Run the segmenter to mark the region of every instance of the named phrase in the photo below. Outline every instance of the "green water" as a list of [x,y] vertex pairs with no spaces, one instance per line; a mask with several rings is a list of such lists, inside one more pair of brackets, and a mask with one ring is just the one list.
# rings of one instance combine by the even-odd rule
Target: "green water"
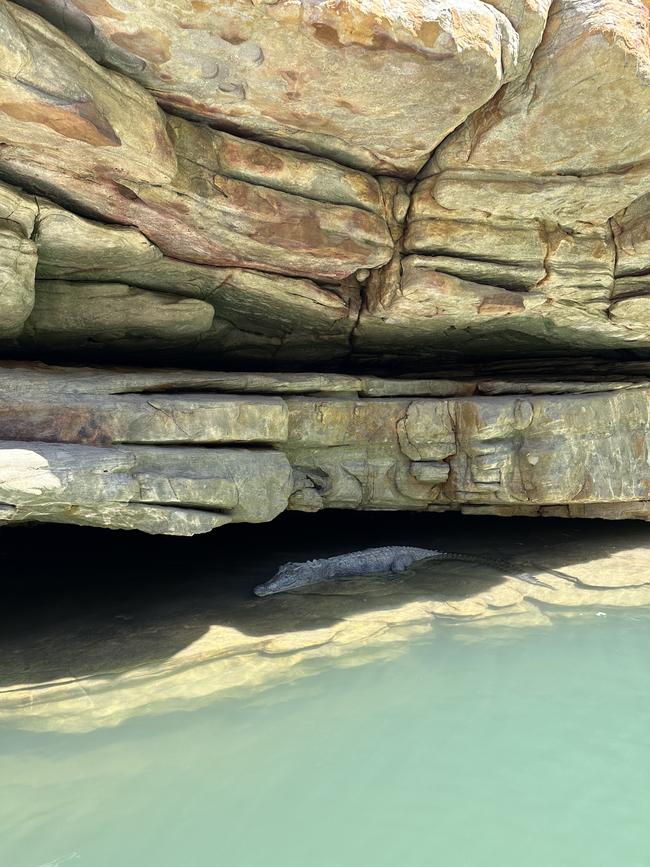
[[453,624],[409,645],[398,659],[347,669],[327,669],[316,676],[274,688],[252,699],[220,701],[198,711],[130,721],[120,726],[83,735],[32,734],[5,730],[0,735],[0,867],[37,867],[67,863],[87,867],[172,867],[207,865],[242,867],[335,867],[401,865],[456,867],[647,867],[650,863],[650,620],[646,611],[596,615],[593,611],[506,639],[488,635],[473,643],[460,642]]

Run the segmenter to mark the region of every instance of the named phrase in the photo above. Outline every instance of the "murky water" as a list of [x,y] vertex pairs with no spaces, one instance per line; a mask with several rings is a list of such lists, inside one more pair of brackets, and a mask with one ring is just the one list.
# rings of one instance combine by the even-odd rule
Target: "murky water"
[[[533,625],[476,630],[476,621],[433,620],[425,633],[402,635],[397,652],[361,662],[353,655],[344,667],[323,663],[309,675],[241,695],[213,697],[195,709],[187,686],[187,707],[176,691],[173,711],[143,717],[139,707],[121,724],[84,732],[25,731],[18,713],[0,728],[0,867],[53,867],[66,864],[94,867],[169,867],[222,864],[231,867],[331,867],[399,865],[459,867],[649,867],[650,858],[650,611],[644,607],[621,609],[589,605],[581,610],[566,610]],[[97,608],[87,602],[86,646],[70,626],[82,616],[76,606],[66,616],[50,604],[68,638],[66,666],[96,666],[100,657],[93,641],[101,632]],[[31,648],[25,658],[33,672],[38,648],[51,655],[53,636],[45,630],[46,612],[30,622]],[[123,587],[105,603],[112,618],[142,615]],[[161,668],[149,689],[165,692],[169,668]],[[85,695],[100,727],[101,693]],[[42,676],[64,674],[53,659],[42,659]],[[103,637],[102,656],[117,651],[113,635]],[[155,641],[149,636],[145,653],[155,657]],[[188,628],[188,642],[196,638],[196,623]],[[178,631],[168,641],[178,644]]]

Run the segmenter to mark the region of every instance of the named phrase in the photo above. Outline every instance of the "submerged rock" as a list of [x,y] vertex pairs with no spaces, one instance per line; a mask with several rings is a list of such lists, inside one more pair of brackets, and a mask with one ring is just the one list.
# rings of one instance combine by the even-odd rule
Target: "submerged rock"
[[[122,537],[124,573],[130,589],[98,594],[102,602],[96,609],[86,600],[15,639],[3,630],[0,647],[4,663],[0,680],[0,722],[15,728],[45,731],[81,732],[119,724],[133,717],[191,710],[233,696],[252,697],[272,686],[316,675],[334,666],[347,667],[394,658],[416,640],[433,640],[444,629],[459,641],[513,640],[541,627],[550,629],[559,617],[594,617],[604,611],[650,606],[650,549],[643,526],[615,524],[585,528],[552,522],[541,540],[535,527],[517,522],[512,528],[475,530],[462,546],[475,552],[497,549],[515,562],[531,566],[549,587],[527,584],[492,566],[448,562],[415,564],[410,573],[389,579],[381,576],[332,582],[261,600],[252,596],[251,587],[270,573],[270,561],[279,554],[274,544],[287,547],[286,557],[300,560],[307,548],[320,545],[317,538],[271,542],[271,554],[256,558],[253,549],[234,555],[225,545],[198,558],[176,592],[163,582],[156,597],[139,598],[137,576],[141,567]],[[545,570],[558,568],[581,578],[579,587]],[[113,582],[112,566],[100,565],[96,581]],[[173,560],[155,566],[171,576],[177,564]],[[411,538],[420,543],[432,537],[415,530]],[[333,553],[336,542],[318,548]]]

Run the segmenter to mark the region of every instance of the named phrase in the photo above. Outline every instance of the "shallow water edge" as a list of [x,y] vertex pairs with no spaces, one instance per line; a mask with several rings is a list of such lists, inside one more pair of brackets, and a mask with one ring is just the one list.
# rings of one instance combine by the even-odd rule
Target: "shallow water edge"
[[[194,539],[162,539],[76,528],[27,528],[7,533],[3,559],[8,583],[0,643],[0,726],[37,731],[82,732],[118,724],[135,717],[196,710],[217,700],[247,696],[336,667],[349,667],[398,656],[414,641],[446,629],[459,641],[480,641],[497,634],[512,639],[531,630],[550,628],[560,619],[605,617],[617,609],[641,610],[650,605],[650,544],[644,524],[490,519],[449,516],[337,513],[317,516],[287,515],[270,525],[221,529],[218,535]],[[416,564],[411,573],[395,579],[375,578],[336,582],[257,600],[250,591],[282,562],[327,556],[378,544],[411,544],[490,554],[531,568],[549,587],[532,586],[492,566],[449,562]],[[581,579],[580,588],[547,572],[561,569]]]

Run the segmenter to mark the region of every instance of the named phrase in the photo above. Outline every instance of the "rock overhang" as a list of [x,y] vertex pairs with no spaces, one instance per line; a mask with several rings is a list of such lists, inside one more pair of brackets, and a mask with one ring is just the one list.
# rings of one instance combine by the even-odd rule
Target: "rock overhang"
[[[647,123],[650,13],[643,0],[442,0],[391,4],[286,2],[252,6],[233,0],[217,16],[212,2],[118,0],[89,5],[78,0],[23,0],[0,8],[0,314],[0,352],[4,358],[142,365],[144,380],[157,368],[183,364],[208,382],[216,370],[249,370],[237,382],[276,383],[274,394],[305,436],[254,441],[255,424],[234,443],[242,461],[259,460],[286,502],[298,507],[409,508],[554,509],[613,514],[644,513],[643,389],[622,388],[635,379],[634,361],[614,375],[615,359],[641,359],[650,353],[650,260],[647,248],[650,201]],[[165,411],[121,397],[119,405],[73,391],[74,370],[61,374],[76,399],[43,397],[4,408],[8,442],[45,442],[66,449],[107,449],[119,464],[137,468],[147,450],[165,449],[170,443],[130,441],[107,423],[136,430],[190,424],[186,451],[206,446],[225,407],[224,395],[163,400]],[[530,365],[541,368],[525,386],[536,394],[532,413],[568,443],[515,464],[504,443],[523,442],[513,398],[504,410],[494,391],[474,404],[445,404],[460,397],[442,394],[454,368],[468,359],[507,359],[523,386]],[[192,509],[205,498],[213,522],[227,518],[237,482],[221,503],[177,467],[162,469],[138,502],[164,528],[164,509]],[[570,441],[593,412],[605,423],[619,455],[573,479]],[[465,436],[470,416],[481,430],[496,429],[465,468],[442,446]],[[362,396],[354,384],[391,371],[419,372],[421,386],[406,378],[390,395]],[[311,446],[305,418],[333,433],[349,411],[354,416],[341,443]],[[416,399],[439,401],[417,447],[405,443],[418,412]],[[240,387],[238,411],[251,418],[266,393]],[[316,411],[308,385],[320,377],[340,396],[345,380],[350,394],[336,399],[324,388]],[[137,499],[132,475],[122,477],[118,511]],[[436,413],[460,419],[460,432],[435,427]],[[308,391],[287,394],[291,369]],[[587,372],[604,365],[599,397]],[[608,438],[600,428],[588,434],[594,451]],[[215,464],[204,471],[213,481],[225,473]],[[335,386],[326,370],[349,372]],[[22,367],[4,370],[6,388]]]

